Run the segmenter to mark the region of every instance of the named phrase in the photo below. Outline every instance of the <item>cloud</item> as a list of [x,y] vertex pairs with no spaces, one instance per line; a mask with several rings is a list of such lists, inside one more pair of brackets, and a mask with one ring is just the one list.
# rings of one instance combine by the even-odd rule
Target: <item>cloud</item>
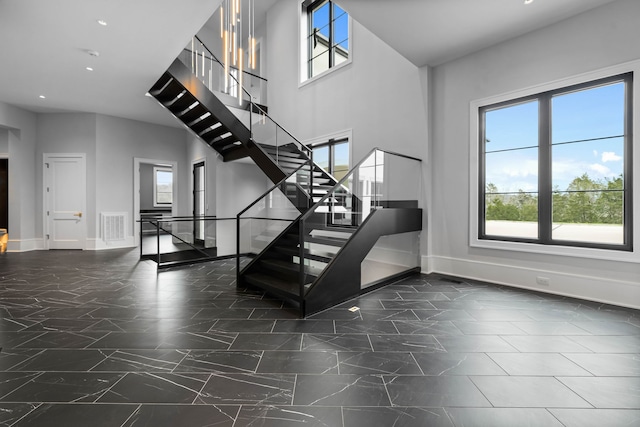
[[617,155],[615,152],[603,152],[602,155],[602,162],[618,161],[622,160],[622,157]]
[[599,153],[598,152],[597,150],[593,150],[593,154],[595,158],[596,157],[597,158]]
[[612,176],[613,174],[609,168],[603,165],[599,164],[591,164],[590,166],[589,164],[589,169],[595,172],[601,176]]

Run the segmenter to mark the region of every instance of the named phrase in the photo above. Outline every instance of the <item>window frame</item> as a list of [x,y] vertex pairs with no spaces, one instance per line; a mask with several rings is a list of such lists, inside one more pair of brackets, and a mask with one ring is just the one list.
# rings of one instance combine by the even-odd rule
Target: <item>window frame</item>
[[[636,169],[640,167],[639,149],[634,149],[633,135],[639,122],[637,109],[633,105],[639,98],[638,85],[633,83],[633,76],[640,76],[640,60],[627,63],[533,87],[470,102],[470,188],[469,243],[471,247],[506,250],[632,262],[639,262],[640,233],[633,223],[633,212],[638,216],[639,208],[640,172]],[[510,105],[514,105],[538,98],[543,94],[549,97],[586,89],[617,81],[626,75],[631,75],[627,88],[625,102],[626,111],[624,153],[625,204],[624,209],[625,241],[623,245],[616,245],[558,240],[552,240],[550,231],[540,230],[538,239],[529,239],[498,236],[487,236],[483,231],[484,223],[485,194],[484,181],[484,151],[481,141],[484,134],[482,111]],[[552,210],[551,203],[553,192],[550,182],[540,182],[543,177],[539,172],[538,207],[540,228],[545,220],[549,220],[548,228],[552,223]],[[538,143],[538,153],[543,140],[550,143],[550,135],[544,136],[541,128]],[[538,159],[540,171],[540,163],[551,159],[550,154]],[[544,165],[551,180],[551,164]],[[548,201],[543,201],[543,190],[548,194]],[[539,117],[539,122],[544,121],[542,112]],[[550,127],[544,125],[545,132],[549,132]],[[546,145],[549,152],[552,146]]]
[[[299,26],[300,30],[299,47],[299,59],[300,63],[299,72],[299,88],[320,78],[351,64],[353,59],[353,53],[352,20],[351,16],[341,5],[337,5],[347,13],[348,28],[347,30],[349,47],[347,59],[339,64],[334,65],[333,54],[333,49],[331,46],[331,41],[334,33],[332,20],[333,10],[333,6],[336,2],[332,0],[303,0],[300,4]],[[315,75],[311,76],[311,42],[310,38],[311,32],[311,18],[312,10],[326,2],[330,3],[330,16],[329,21],[331,38],[329,44],[329,53],[330,63],[329,68]]]
[[[164,208],[173,206],[173,187],[174,173],[172,167],[160,166],[153,166],[153,204],[155,208]],[[172,174],[171,197],[172,201],[169,203],[158,202],[158,172],[169,172]]]

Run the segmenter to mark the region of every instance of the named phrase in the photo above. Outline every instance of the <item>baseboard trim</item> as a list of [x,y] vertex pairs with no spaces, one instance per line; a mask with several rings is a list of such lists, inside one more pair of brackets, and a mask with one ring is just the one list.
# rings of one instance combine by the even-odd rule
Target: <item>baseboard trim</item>
[[[640,283],[625,281],[615,280],[602,276],[598,277],[578,275],[555,270],[543,270],[502,264],[435,256],[422,257],[421,267],[423,273],[436,273],[499,284],[513,287],[586,300],[636,309],[640,309]],[[542,285],[537,282],[537,278],[541,276],[549,280],[549,285]]]
[[44,240],[36,238],[37,239],[10,240],[7,243],[7,252],[27,252],[37,250],[44,250]]
[[135,240],[133,236],[128,236],[123,240],[105,242],[104,240],[92,238],[93,239],[87,239],[86,246],[86,250],[106,250],[110,249],[131,248],[137,246]]

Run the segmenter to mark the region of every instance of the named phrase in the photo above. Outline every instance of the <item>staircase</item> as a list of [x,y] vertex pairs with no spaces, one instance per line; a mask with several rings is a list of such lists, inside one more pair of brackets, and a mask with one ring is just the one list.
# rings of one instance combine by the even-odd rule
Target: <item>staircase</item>
[[[262,237],[269,241],[241,271],[238,259],[237,287],[255,287],[298,305],[302,317],[329,307],[358,295],[364,291],[361,265],[381,237],[421,231],[422,227],[422,210],[417,207],[417,198],[398,201],[355,189],[371,182],[370,174],[373,160],[375,170],[385,165],[378,160],[386,156],[403,156],[374,149],[339,182],[311,160],[310,150],[273,122],[281,136],[275,145],[253,140],[257,133],[252,115],[263,118],[268,117],[264,111],[253,103],[248,103],[250,122],[246,125],[178,58],[148,92],[154,97],[187,127],[221,155],[225,162],[249,156],[274,184],[269,192],[237,215],[238,250],[240,254],[241,222],[255,219],[248,214],[255,205],[271,206],[275,196],[283,200],[298,213],[294,217],[287,220],[288,224],[269,237],[269,229],[265,228]],[[389,275],[377,283],[368,283],[368,290],[403,276],[415,273],[420,268],[408,266],[407,268]],[[382,183],[375,177],[372,188]],[[256,218],[262,222],[270,218]]]

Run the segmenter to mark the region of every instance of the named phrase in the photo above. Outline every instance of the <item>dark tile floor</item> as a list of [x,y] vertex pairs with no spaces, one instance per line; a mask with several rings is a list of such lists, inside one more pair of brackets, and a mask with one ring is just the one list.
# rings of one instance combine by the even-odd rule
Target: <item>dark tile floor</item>
[[[410,278],[301,321],[296,312],[259,293],[235,290],[234,260],[202,264],[158,273],[150,261],[138,262],[136,249],[95,252],[59,251],[3,254],[0,263],[0,426],[190,426],[384,426],[640,426],[640,312],[620,308],[486,284],[423,275]],[[347,309],[353,305],[361,308],[353,313]]]

